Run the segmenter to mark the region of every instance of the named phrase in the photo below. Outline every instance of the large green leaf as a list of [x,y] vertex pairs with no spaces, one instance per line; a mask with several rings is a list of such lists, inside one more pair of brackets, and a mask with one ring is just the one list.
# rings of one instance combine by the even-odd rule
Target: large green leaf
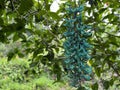
[[25,12],[26,12],[31,9],[33,5],[33,1],[31,0],[21,0],[20,7],[19,5],[18,11],[21,15],[22,14]]

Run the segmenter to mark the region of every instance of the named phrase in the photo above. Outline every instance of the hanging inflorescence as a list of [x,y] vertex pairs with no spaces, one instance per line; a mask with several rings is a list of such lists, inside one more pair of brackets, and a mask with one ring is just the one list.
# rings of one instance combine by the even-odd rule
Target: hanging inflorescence
[[67,30],[64,34],[64,35],[66,38],[66,40],[63,45],[65,50],[65,55],[66,59],[64,60],[65,68],[66,68],[68,72],[68,76],[69,76],[71,80],[71,84],[76,87],[78,87],[80,84],[80,82],[86,80],[84,81],[89,80],[91,80],[90,75],[92,71],[91,67],[87,64],[87,62],[90,58],[89,52],[89,48],[91,48],[91,45],[87,42],[87,38],[90,36],[91,36],[90,26],[83,24],[82,20],[82,16],[81,13],[83,9],[83,6],[80,6],[76,8],[71,8],[70,5],[68,9],[66,9],[69,17],[66,19],[65,20],[66,24],[65,22],[65,28],[66,26]]

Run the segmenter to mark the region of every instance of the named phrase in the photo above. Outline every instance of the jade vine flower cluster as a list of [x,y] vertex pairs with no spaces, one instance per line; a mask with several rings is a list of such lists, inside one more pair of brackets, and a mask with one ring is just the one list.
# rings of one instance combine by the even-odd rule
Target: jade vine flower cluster
[[87,64],[87,61],[90,59],[89,50],[91,47],[91,46],[87,41],[88,37],[92,36],[91,35],[90,26],[83,24],[82,19],[82,15],[81,13],[83,9],[83,6],[80,6],[76,8],[73,8],[69,6],[69,7],[67,10],[66,8],[67,12],[68,17],[65,19],[65,23],[64,25],[66,28],[67,29],[65,33],[64,34],[65,38],[66,36],[66,40],[63,45],[63,46],[65,50],[65,55],[66,59],[64,61],[65,67],[67,70],[69,78],[70,76],[72,86],[78,87],[81,81],[85,80],[89,80],[91,79],[90,75],[92,71],[91,67]]

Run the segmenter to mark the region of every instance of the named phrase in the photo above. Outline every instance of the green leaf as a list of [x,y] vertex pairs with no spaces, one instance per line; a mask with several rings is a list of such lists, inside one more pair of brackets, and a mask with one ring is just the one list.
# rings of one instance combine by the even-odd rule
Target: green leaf
[[48,12],[50,10],[50,6],[52,5],[50,5],[48,0],[45,0],[45,8]]
[[54,53],[53,50],[49,50],[48,54],[45,56],[44,57],[48,58],[49,61],[53,61],[54,57]]
[[100,18],[99,20],[99,16],[98,12],[94,12],[93,14],[95,18],[95,21],[99,22]]
[[101,75],[101,67],[95,67],[94,70],[95,68],[95,72],[98,77],[102,76]]
[[4,23],[2,18],[0,18],[0,25],[3,25]]
[[2,10],[3,9],[5,8],[5,0],[0,0],[0,15]]
[[110,86],[113,86],[114,82],[114,79],[111,79],[109,82]]
[[53,19],[57,20],[61,19],[60,18],[57,13],[53,12],[50,12],[48,13]]
[[96,83],[92,85],[92,90],[98,90],[98,83]]
[[21,15],[22,14],[27,11],[31,9],[33,5],[33,1],[31,0],[21,0],[21,3],[18,9],[18,11]]
[[13,52],[9,52],[7,56],[8,57],[8,61],[9,61],[14,57],[15,53]]
[[19,52],[18,55],[21,59],[22,58],[25,56],[23,53]]
[[109,81],[104,81],[103,84],[104,88],[108,90],[109,86],[110,86]]
[[102,8],[99,10],[99,14],[101,14],[108,8]]
[[110,14],[106,15],[103,19],[104,20],[105,19],[109,19],[110,22],[114,16],[114,14]]
[[76,90],[86,90],[86,88],[82,86],[81,86]]
[[15,33],[13,37],[13,41],[17,41],[19,38],[18,33]]

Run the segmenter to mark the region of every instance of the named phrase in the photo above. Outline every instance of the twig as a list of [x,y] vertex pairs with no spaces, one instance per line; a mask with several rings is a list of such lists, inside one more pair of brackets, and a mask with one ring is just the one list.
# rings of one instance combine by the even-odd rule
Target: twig
[[13,0],[10,0],[11,5],[12,9],[13,12],[14,10],[14,5],[12,1]]
[[107,32],[104,32],[107,34],[111,36],[117,37],[120,38],[120,36],[114,35]]
[[12,9],[12,11],[14,11],[19,15],[20,15],[18,11],[16,9],[12,0],[10,0],[11,5]]
[[38,13],[38,10],[35,11],[27,13],[25,16],[23,16],[25,19],[32,14],[32,15]]

